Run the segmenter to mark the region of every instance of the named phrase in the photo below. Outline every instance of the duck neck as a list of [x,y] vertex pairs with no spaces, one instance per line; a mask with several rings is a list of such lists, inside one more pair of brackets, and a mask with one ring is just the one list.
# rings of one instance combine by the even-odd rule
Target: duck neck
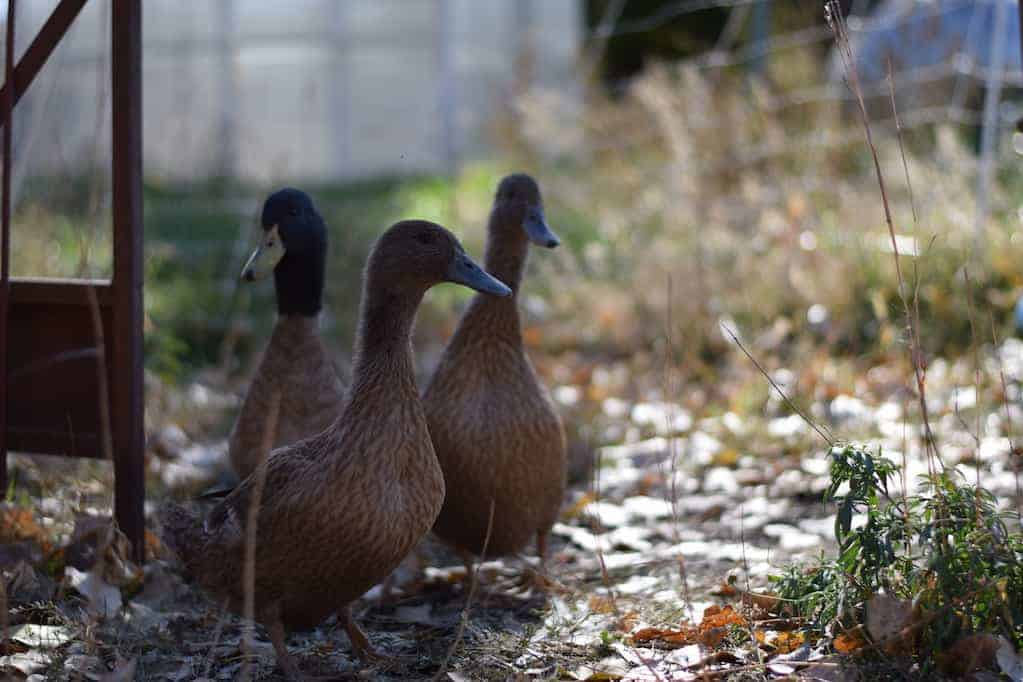
[[521,326],[518,308],[518,294],[528,254],[528,243],[522,229],[515,226],[501,224],[501,217],[495,213],[491,213],[485,256],[485,269],[513,290],[511,296],[501,297],[480,293],[475,296],[464,316],[461,328],[483,330],[489,335],[503,339],[514,345],[521,343]]
[[411,389],[411,395],[416,396],[411,336],[417,309],[425,292],[417,289],[404,290],[373,286],[371,279],[365,289],[356,341],[351,396],[357,396],[360,392],[360,385],[383,380],[385,384],[398,386],[399,390]]
[[326,249],[318,248],[305,253],[287,253],[274,269],[274,278],[278,312],[281,317],[290,316],[315,317],[321,310],[325,275]]
[[528,254],[528,242],[524,231],[520,225],[506,224],[508,220],[495,210],[490,217],[488,227],[488,236],[485,254],[485,267],[488,272],[506,284],[513,292],[512,296],[504,298],[490,296],[489,300],[500,301],[511,301],[513,307],[521,282]]
[[319,314],[306,315],[302,314],[279,314],[274,327],[268,347],[272,349],[277,353],[298,352],[303,353],[307,352],[309,339],[318,339],[319,322],[320,318]]

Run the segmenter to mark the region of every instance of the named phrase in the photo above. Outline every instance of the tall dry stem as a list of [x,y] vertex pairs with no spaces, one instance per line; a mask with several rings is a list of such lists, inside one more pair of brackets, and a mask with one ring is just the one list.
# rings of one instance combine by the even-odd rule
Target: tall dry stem
[[243,613],[245,620],[242,643],[244,662],[239,676],[242,680],[253,678],[252,664],[254,632],[257,535],[258,518],[266,476],[267,463],[276,434],[279,414],[281,395],[279,391],[271,395],[270,404],[261,444],[261,461],[253,473],[254,479],[251,501],[247,510],[245,556],[243,571],[243,584],[244,596]]
[[[673,541],[677,546],[681,544],[680,521],[678,506],[678,464],[679,456],[677,439],[674,432],[676,388],[676,383],[672,379],[673,375],[675,351],[673,337],[673,292],[672,279],[669,273],[666,284],[665,341],[665,359],[663,368],[662,389],[665,403],[669,408],[665,417],[669,460],[669,483]],[[695,620],[688,580],[685,557],[680,551],[676,557],[677,565],[683,594],[683,598],[690,620]]]
[[[924,431],[924,444],[931,470],[935,462],[944,469],[930,423],[926,400],[926,380],[922,349],[919,333],[919,310],[911,306],[901,266],[899,249],[888,197],[888,193],[877,149],[873,139],[870,120],[865,103],[846,23],[838,0],[826,0],[825,6],[828,23],[834,33],[836,49],[840,57],[847,84],[854,96],[868,147],[870,151],[878,183],[887,228],[892,248],[899,295],[906,321],[910,351],[910,360],[913,368]],[[892,101],[894,107],[894,95]]]
[[451,660],[463,640],[465,631],[468,625],[469,617],[478,587],[480,569],[486,557],[492,531],[495,508],[495,499],[492,498],[489,509],[488,522],[481,553],[474,570],[470,576],[470,586],[460,618],[456,634],[450,646],[440,667],[431,680],[436,682],[447,677],[447,671]]

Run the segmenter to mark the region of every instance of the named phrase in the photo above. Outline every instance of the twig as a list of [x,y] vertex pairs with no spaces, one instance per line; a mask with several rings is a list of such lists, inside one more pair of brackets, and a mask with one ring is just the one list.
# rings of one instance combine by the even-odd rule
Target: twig
[[[670,486],[669,484],[673,540],[676,546],[681,545],[680,518],[678,507],[678,446],[674,431],[675,403],[673,399],[675,392],[672,386],[672,374],[675,350],[672,333],[673,289],[672,277],[668,273],[666,285],[667,290],[665,319],[665,362],[663,370],[663,391],[665,404],[670,405],[665,418],[668,447]],[[685,557],[680,551],[677,556],[677,565],[682,587],[683,598],[690,620],[696,620],[689,588]]]
[[448,650],[440,667],[432,679],[433,682],[438,682],[446,673],[451,660],[457,649],[461,645],[469,620],[469,616],[479,581],[479,574],[486,555],[492,531],[495,508],[495,499],[491,498],[487,527],[481,554],[471,577],[470,586],[462,612],[454,640]]
[[1010,450],[1009,454],[1010,464],[1013,470],[1015,485],[1015,502],[1018,522],[1023,522],[1023,514],[1021,514],[1021,501],[1023,501],[1023,489],[1021,485],[1019,460],[1020,454],[1014,441],[1014,432],[1012,415],[1008,395],[1007,382],[1001,357],[999,352],[1000,342],[995,324],[993,315],[989,308],[988,313],[993,343],[995,347],[995,357],[997,362],[1002,391],[1002,402],[1005,413],[1007,438],[1009,442]]
[[268,465],[269,454],[276,435],[281,396],[278,391],[272,393],[261,445],[261,460],[254,473],[254,481],[249,506],[247,510],[245,556],[243,575],[244,602],[243,611],[245,622],[243,630],[242,649],[245,658],[238,678],[244,680],[253,676],[251,661],[253,648],[255,608],[255,587],[257,531],[258,518]]
[[[590,520],[591,531],[594,536],[594,543],[603,584],[608,593],[611,605],[616,618],[621,618],[621,612],[618,606],[616,596],[612,586],[610,577],[603,554],[602,545],[602,537],[598,533],[600,526],[600,519],[594,513]],[[601,452],[599,448],[595,451],[592,480],[594,504],[598,504],[600,500],[600,488]]]
[[968,266],[964,266],[963,272],[966,289],[966,296],[971,335],[971,353],[973,357],[974,369],[974,382],[975,402],[974,409],[976,421],[974,440],[976,444],[976,452],[974,457],[976,474],[976,488],[975,493],[977,502],[976,509],[978,528],[981,524],[980,514],[981,466],[980,456],[981,434],[981,393],[980,389],[981,381],[981,369],[979,353],[977,343],[977,335],[973,299],[973,286],[970,278]]
[[910,175],[906,158],[902,132],[903,130],[896,103],[894,83],[894,78],[890,56],[886,61],[886,78],[889,89],[889,93],[895,128],[906,182],[913,219],[914,226],[918,225],[918,217]]
[[832,435],[826,431],[826,427],[817,425],[808,415],[793,402],[739,339],[735,332],[722,322],[721,327],[767,380],[774,389],[778,393],[789,408],[800,417],[830,446],[834,445],[835,441]]
[[923,368],[923,354],[920,342],[918,313],[914,315],[906,293],[905,280],[902,273],[899,250],[885,182],[876,146],[873,140],[870,122],[858,76],[856,65],[846,25],[838,0],[827,0],[825,7],[828,23],[835,36],[836,47],[841,59],[847,84],[854,95],[868,146],[870,150],[881,196],[885,219],[893,251],[893,257],[897,279],[899,296],[903,306],[910,343],[910,359],[913,367],[924,429],[925,449],[944,470],[944,464],[940,457],[930,424],[926,401],[926,381]]
[[223,632],[225,617],[228,607],[229,599],[225,599],[221,606],[213,635],[213,641],[204,659],[203,672],[202,677],[206,679],[212,679],[211,673],[214,657]]

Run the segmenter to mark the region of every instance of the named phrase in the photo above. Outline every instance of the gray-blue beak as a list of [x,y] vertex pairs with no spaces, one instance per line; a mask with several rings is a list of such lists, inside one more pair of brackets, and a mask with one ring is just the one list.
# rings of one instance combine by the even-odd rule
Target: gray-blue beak
[[542,209],[538,207],[531,207],[527,210],[523,225],[523,227],[530,241],[537,245],[547,248],[555,248],[560,244],[560,240],[550,229],[546,223]]
[[478,266],[466,253],[458,253],[449,267],[447,277],[449,281],[461,284],[477,291],[503,297],[511,295],[511,289]]

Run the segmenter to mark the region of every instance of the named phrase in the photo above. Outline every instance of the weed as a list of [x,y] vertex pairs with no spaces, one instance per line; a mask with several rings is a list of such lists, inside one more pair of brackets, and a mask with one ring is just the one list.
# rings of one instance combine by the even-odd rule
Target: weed
[[[892,494],[889,484],[898,478],[900,467],[877,452],[856,444],[838,444],[831,449],[831,482],[825,500],[838,506],[834,534],[840,550],[834,559],[821,558],[811,566],[790,566],[772,579],[781,598],[794,602],[798,615],[809,618],[809,630],[817,636],[837,636],[865,622],[865,608],[874,597],[883,593],[904,601],[912,607],[911,631],[900,635],[916,639],[911,651],[925,668],[933,663],[935,656],[969,634],[982,633],[1003,635],[1018,647],[1023,645],[1023,537],[1008,530],[1015,514],[999,510],[994,494],[967,481],[953,468],[921,476],[918,494],[903,497]],[[856,513],[866,518],[862,524],[855,525]]]

